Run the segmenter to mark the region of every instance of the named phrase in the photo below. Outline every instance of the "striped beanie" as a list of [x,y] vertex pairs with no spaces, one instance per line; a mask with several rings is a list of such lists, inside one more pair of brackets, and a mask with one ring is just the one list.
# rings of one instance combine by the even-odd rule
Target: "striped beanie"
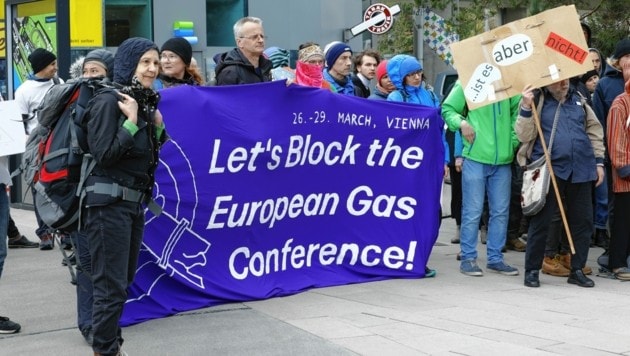
[[289,50],[282,49],[278,47],[269,47],[263,52],[266,57],[272,62],[274,68],[289,66],[290,56]]

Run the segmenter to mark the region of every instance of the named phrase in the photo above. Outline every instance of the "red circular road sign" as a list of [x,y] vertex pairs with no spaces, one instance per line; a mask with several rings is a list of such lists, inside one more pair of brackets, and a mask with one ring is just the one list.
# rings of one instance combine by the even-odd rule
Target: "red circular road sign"
[[383,17],[383,20],[367,28],[368,31],[375,34],[381,34],[389,30],[393,23],[393,16],[389,7],[384,4],[379,3],[371,5],[367,8],[364,14],[364,22],[366,22],[377,16]]

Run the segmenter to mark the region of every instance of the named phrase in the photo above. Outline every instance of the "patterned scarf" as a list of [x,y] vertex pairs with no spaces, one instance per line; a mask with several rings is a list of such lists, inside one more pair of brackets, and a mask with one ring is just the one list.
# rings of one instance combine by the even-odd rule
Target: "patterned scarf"
[[132,84],[129,86],[125,86],[119,89],[121,92],[126,94],[134,98],[138,104],[138,108],[143,111],[147,113],[147,116],[143,115],[147,121],[151,119],[155,111],[160,99],[159,93],[151,88],[145,88],[135,76],[132,79]]
[[299,50],[298,55],[298,60],[304,62],[306,62],[314,57],[321,57],[321,59],[324,59],[324,54],[321,48],[317,45],[313,45],[309,46]]
[[296,73],[296,82],[301,85],[314,87],[321,88],[324,80],[322,72],[323,66],[308,63],[300,61],[297,61],[295,75]]

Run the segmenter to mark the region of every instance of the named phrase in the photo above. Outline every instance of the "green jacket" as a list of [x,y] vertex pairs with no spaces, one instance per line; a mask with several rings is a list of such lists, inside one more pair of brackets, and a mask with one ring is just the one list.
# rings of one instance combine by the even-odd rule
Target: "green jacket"
[[496,165],[508,164],[512,163],[519,142],[514,130],[514,126],[519,110],[520,95],[472,110],[468,112],[464,94],[460,81],[458,80],[442,105],[442,115],[450,130],[455,131],[459,130],[464,119],[475,129],[475,142],[469,143],[462,135],[462,141],[464,145],[462,153],[463,157],[483,164]]

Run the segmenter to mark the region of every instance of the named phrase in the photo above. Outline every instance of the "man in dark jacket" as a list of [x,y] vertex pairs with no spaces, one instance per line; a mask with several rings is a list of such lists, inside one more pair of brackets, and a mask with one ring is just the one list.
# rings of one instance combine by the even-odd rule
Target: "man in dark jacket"
[[356,55],[353,60],[354,68],[354,73],[352,76],[352,80],[354,87],[355,96],[367,98],[371,95],[370,86],[370,81],[376,77],[376,69],[381,60],[379,53],[373,50],[369,49]]
[[[552,146],[549,153],[561,201],[558,202],[552,188],[548,193],[544,207],[530,218],[525,264],[525,274],[524,285],[530,287],[540,287],[539,272],[542,266],[550,225],[559,208],[559,204],[564,204],[568,222],[576,252],[571,258],[571,270],[567,282],[583,287],[594,287],[594,282],[584,275],[584,269],[588,256],[590,236],[593,228],[593,217],[592,194],[594,187],[604,182],[604,171],[603,164],[604,154],[603,133],[601,125],[590,107],[582,105],[580,97],[574,89],[570,88],[568,78],[543,87],[537,103],[537,110],[547,147]],[[522,144],[517,158],[522,167],[528,160],[535,161],[544,155],[542,144],[537,134],[532,114],[535,92],[533,87],[529,86],[524,89],[520,106],[520,112],[515,125],[515,131]],[[553,134],[553,144],[548,143]]]
[[265,48],[265,37],[262,25],[262,20],[255,17],[244,17],[237,21],[234,26],[234,34],[237,47],[230,51],[222,54],[215,70],[217,85],[225,85],[248,84],[271,81],[271,70],[273,66],[272,62],[263,56],[263,52]]

